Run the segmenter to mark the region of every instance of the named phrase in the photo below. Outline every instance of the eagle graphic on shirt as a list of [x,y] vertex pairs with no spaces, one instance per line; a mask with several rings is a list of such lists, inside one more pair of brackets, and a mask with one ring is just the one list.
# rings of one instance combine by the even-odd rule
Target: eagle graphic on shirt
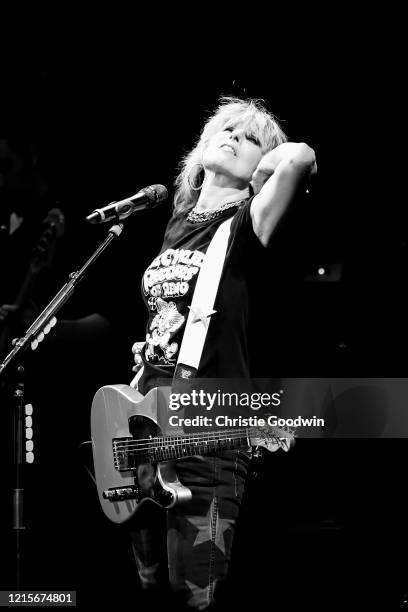
[[175,302],[168,302],[158,297],[156,303],[157,312],[150,324],[149,330],[146,336],[146,349],[145,356],[148,361],[155,361],[158,357],[156,351],[158,346],[163,351],[163,355],[159,357],[159,361],[163,361],[168,364],[176,361],[173,357],[178,350],[178,342],[171,342],[171,339],[184,323],[185,318],[182,314],[178,312]]

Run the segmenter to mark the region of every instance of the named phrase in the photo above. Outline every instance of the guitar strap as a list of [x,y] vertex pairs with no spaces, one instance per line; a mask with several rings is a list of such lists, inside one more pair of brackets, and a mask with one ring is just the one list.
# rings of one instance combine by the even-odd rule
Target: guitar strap
[[[211,316],[216,315],[216,311],[213,310],[225,259],[233,216],[220,225],[210,243],[199,272],[185,329],[174,374],[173,380],[192,380],[196,375],[202,354]],[[133,388],[137,388],[137,384],[143,373],[144,368],[142,366],[130,384]]]
[[208,248],[201,268],[198,277],[181,345],[173,379],[174,381],[179,379],[190,380],[196,376],[204,346],[210,322],[210,317],[216,315],[216,311],[213,309],[225,260],[231,225],[233,216],[222,223],[217,230]]

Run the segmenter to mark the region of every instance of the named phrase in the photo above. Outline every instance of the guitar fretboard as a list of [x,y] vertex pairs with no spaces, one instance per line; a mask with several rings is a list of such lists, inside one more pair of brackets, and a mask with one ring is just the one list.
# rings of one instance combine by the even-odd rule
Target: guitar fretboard
[[216,451],[232,450],[250,446],[250,430],[246,428],[241,429],[237,429],[212,432],[200,432],[193,434],[187,434],[179,436],[165,436],[139,440],[132,438],[117,438],[113,440],[113,450],[115,466],[119,471],[134,469],[141,463],[148,462],[152,463],[162,461],[179,459],[183,457],[206,454]]
[[154,447],[151,452],[154,461],[162,461],[172,459],[177,459],[186,456],[209,453],[214,451],[231,450],[250,446],[249,435],[248,430],[237,431],[220,432],[217,434],[213,432],[200,434],[194,434],[190,437],[183,436],[173,437],[164,437],[155,439]]

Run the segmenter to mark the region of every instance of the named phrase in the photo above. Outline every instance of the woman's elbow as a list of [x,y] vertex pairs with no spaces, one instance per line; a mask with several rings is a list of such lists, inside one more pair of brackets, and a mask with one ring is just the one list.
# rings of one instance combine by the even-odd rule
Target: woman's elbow
[[315,152],[310,146],[302,142],[297,144],[298,145],[292,157],[291,162],[298,167],[302,167],[305,171],[309,170],[311,172],[316,165],[316,157]]

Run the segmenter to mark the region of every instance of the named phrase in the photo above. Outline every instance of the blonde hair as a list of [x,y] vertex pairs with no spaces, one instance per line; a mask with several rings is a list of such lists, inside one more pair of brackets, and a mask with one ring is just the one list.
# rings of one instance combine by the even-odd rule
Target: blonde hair
[[260,142],[263,155],[288,139],[274,116],[265,108],[263,100],[253,99],[242,99],[234,97],[222,97],[219,105],[214,114],[209,117],[202,130],[195,147],[185,155],[180,164],[180,171],[175,180],[174,207],[178,210],[190,209],[198,200],[200,190],[194,190],[190,185],[203,182],[199,180],[204,170],[201,162],[203,152],[210,138],[230,124],[232,125],[238,122],[243,125],[244,129],[250,129]]

